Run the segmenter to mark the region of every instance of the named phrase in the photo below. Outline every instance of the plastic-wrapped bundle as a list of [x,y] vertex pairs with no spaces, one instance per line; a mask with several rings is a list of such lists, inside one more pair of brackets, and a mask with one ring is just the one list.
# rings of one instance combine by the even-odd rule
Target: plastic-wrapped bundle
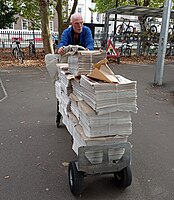
[[77,52],[69,55],[68,58],[69,69],[68,69],[70,73],[76,76],[83,75],[81,74],[85,75],[92,71],[93,67],[93,60],[96,60],[97,57],[100,57],[101,59],[101,52],[99,51],[79,51]]

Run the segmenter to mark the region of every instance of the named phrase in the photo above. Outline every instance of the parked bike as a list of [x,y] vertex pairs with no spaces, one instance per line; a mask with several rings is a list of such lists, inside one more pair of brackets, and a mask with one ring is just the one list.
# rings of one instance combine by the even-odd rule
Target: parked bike
[[150,42],[147,44],[147,55],[153,56],[157,56],[159,45],[158,43]]
[[33,57],[34,56],[36,56],[36,51],[34,41],[34,39],[30,39],[28,40],[29,42],[29,47],[28,45],[29,51],[29,55]]
[[166,56],[173,56],[174,54],[174,43],[172,42],[168,42],[167,45],[166,52]]
[[[12,45],[12,55],[17,59],[18,59],[20,63],[23,63],[24,57],[24,53],[21,49],[20,47],[20,43],[19,38],[13,38]],[[13,44],[15,44],[15,45],[13,48]]]
[[130,57],[132,52],[132,48],[133,44],[127,43],[126,42],[122,43],[122,44],[119,48],[118,46],[118,51],[120,56],[125,56]]
[[[134,28],[131,24],[130,26],[130,20],[125,18],[122,18],[123,20],[122,24],[118,25],[116,28],[116,35],[118,35],[127,34],[125,33],[129,34],[134,32]],[[127,22],[129,23],[126,23]]]
[[147,18],[145,19],[141,21],[140,20],[140,25],[142,30],[140,31],[145,32],[150,34],[154,34],[153,35],[158,33],[158,28],[156,28],[160,26],[160,22],[159,22],[154,18]]

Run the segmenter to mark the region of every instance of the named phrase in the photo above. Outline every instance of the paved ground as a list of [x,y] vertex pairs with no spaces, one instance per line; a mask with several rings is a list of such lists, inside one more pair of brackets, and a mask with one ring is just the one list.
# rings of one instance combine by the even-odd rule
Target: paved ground
[[[70,193],[67,176],[67,163],[71,160],[77,159],[74,153],[71,149],[71,139],[65,127],[57,129],[55,125],[56,103],[53,86],[49,76],[45,68],[13,68],[11,69],[0,69],[0,76],[1,81],[0,98],[0,173],[0,199],[5,200],[55,200],[59,199],[64,200],[77,199]],[[124,191],[116,188],[113,182],[113,175],[109,175],[90,177],[85,178],[85,190],[80,199],[105,200],[174,200],[174,194],[173,188],[174,178],[174,123],[174,98],[173,94],[174,90],[174,65],[172,64],[165,66],[163,83],[164,81],[164,86],[155,88],[152,86],[154,75],[154,65],[115,65],[113,63],[111,67],[115,73],[124,75],[125,77],[138,81],[138,106],[139,110],[137,114],[132,114],[133,129],[133,133],[129,140],[133,146],[133,156],[132,165],[133,181],[131,186]]]

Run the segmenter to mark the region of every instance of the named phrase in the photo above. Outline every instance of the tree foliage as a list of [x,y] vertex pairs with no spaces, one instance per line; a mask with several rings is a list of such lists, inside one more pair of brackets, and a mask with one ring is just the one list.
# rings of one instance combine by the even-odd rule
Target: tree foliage
[[162,6],[163,6],[164,2],[163,0],[128,0],[130,1],[126,0],[110,0],[111,1],[105,0],[95,0],[96,4],[96,11],[100,13],[104,13],[108,10],[114,8],[116,8],[116,1],[117,1],[118,6],[131,5],[143,6],[154,7],[158,8]]
[[9,27],[11,24],[12,23],[16,21],[14,20],[16,20],[14,16],[17,12],[15,8],[14,8],[12,4],[10,5],[6,4],[5,2],[1,0],[0,3],[0,26],[1,30],[3,28]]
[[28,28],[35,29],[40,29],[41,27],[40,20],[41,22],[40,12],[39,1],[37,0],[21,0],[15,1],[17,0],[10,0],[13,1],[13,2],[14,5],[17,10],[18,14],[22,17],[26,19],[31,23],[32,27],[30,27]]
[[60,37],[63,31],[67,26],[68,28],[69,22],[70,24],[70,19],[71,15],[75,12],[78,2],[78,0],[74,0],[73,6],[71,10],[68,10],[68,1],[64,0],[55,0],[56,2],[55,8],[57,12],[58,17],[58,21],[59,37],[60,40]]
[[[58,18],[58,22],[59,36],[60,37],[64,29],[68,26],[70,22],[70,18],[71,14],[75,12],[77,4],[78,4],[78,0],[74,0],[73,6],[71,10],[69,10],[68,5],[69,1],[65,0],[17,0],[19,1],[13,0],[6,0],[7,4],[7,5],[13,5],[13,8],[18,11],[12,14],[13,17],[16,13],[18,14],[29,21],[32,26],[33,27],[29,27],[34,30],[35,29],[41,28],[42,31],[43,41],[45,53],[48,53],[52,51],[52,47],[51,36],[49,26],[49,22],[52,17],[53,17],[51,13],[52,13],[50,8],[54,7],[57,13]],[[3,12],[0,13],[1,19],[3,18],[2,14]],[[6,26],[14,21],[11,20]],[[2,3],[3,0],[0,1]],[[8,10],[9,10],[9,6],[8,6]]]
[[[42,33],[43,42],[44,50],[46,54],[52,52],[53,52],[51,35],[50,30],[49,24],[50,16],[49,8],[51,0],[17,0],[19,1],[13,0],[8,0],[6,1],[13,2],[14,6],[17,10],[18,15],[29,21],[29,28],[33,30],[33,33],[34,33],[34,30],[39,29],[41,29]],[[34,38],[34,34],[33,34],[33,38]]]

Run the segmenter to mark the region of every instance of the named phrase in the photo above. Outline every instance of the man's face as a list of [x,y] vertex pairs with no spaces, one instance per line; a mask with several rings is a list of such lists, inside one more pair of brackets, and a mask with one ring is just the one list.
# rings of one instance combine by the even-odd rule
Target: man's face
[[81,17],[80,17],[73,19],[72,24],[75,34],[76,33],[81,33],[82,32],[83,20]]

